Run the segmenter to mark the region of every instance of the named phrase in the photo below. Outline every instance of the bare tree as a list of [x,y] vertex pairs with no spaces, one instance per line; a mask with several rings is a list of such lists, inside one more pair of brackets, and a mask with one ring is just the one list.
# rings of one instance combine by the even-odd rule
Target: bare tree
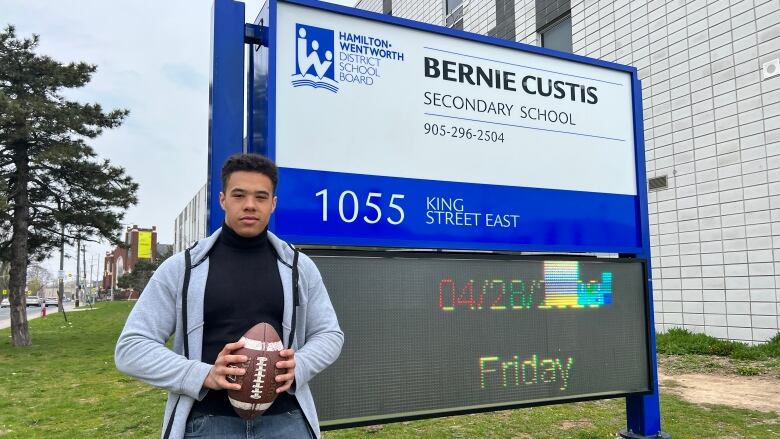
[[8,288],[10,265],[8,262],[0,260],[0,290],[7,290]]
[[54,284],[55,278],[50,271],[39,264],[34,264],[28,265],[27,276],[27,289],[30,293],[30,295],[39,296],[44,287]]

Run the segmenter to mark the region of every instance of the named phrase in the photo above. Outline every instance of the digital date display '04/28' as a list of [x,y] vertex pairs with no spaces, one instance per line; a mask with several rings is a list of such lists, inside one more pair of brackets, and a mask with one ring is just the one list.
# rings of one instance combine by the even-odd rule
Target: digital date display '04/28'
[[[377,224],[384,218],[386,222],[392,225],[398,225],[402,223],[405,217],[405,213],[402,206],[397,203],[404,199],[405,195],[401,194],[391,194],[389,200],[385,201],[386,197],[381,193],[377,192],[369,192],[361,205],[360,198],[357,193],[351,190],[345,190],[339,194],[337,205],[340,220],[346,223],[352,223],[358,220],[362,210],[365,214],[361,216],[363,221],[368,224]],[[328,189],[323,189],[314,195],[322,198],[322,221],[325,222],[329,221],[328,210],[329,204]]]

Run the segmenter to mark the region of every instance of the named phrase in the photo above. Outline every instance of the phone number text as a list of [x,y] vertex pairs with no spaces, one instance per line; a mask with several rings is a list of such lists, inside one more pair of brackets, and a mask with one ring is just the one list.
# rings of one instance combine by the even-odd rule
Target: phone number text
[[424,134],[441,137],[449,137],[461,139],[473,140],[489,142],[504,142],[504,133],[495,131],[470,128],[461,127],[452,125],[440,124],[424,123]]

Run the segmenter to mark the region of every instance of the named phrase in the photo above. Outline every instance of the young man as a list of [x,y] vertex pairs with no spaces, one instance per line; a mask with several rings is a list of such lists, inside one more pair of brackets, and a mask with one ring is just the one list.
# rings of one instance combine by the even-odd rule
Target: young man
[[[299,282],[299,301],[292,349],[281,351],[283,358],[276,366],[289,371],[276,377],[282,385],[272,406],[261,416],[249,422],[239,418],[228,401],[226,389],[237,389],[240,385],[227,382],[226,375],[242,375],[245,370],[226,367],[231,363],[242,363],[246,357],[230,354],[244,345],[236,340],[259,321],[271,324],[282,337],[284,345],[288,346],[293,309],[292,269],[294,250],[266,229],[276,205],[277,167],[268,158],[254,154],[237,154],[228,158],[222,169],[223,190],[220,194],[220,203],[226,215],[222,228],[190,249],[191,269],[186,299],[186,314],[182,310],[182,293],[186,265],[184,252],[172,256],[158,268],[130,314],[116,346],[115,359],[118,370],[169,391],[162,431],[163,438],[202,437],[235,438],[298,438],[319,437],[319,424],[308,381],[335,361],[340,352],[344,338],[325,287],[314,263],[301,253],[298,260]],[[165,345],[166,341],[175,333],[172,352]],[[184,332],[182,315],[186,315],[186,338]]]

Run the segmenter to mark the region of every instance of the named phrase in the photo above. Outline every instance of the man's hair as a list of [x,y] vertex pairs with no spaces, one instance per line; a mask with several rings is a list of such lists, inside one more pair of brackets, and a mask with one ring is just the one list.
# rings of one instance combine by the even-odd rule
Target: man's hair
[[253,153],[248,154],[240,153],[230,155],[221,168],[221,175],[223,191],[227,190],[227,183],[229,178],[232,173],[239,171],[258,172],[268,177],[272,182],[274,194],[278,181],[278,169],[275,163],[270,159],[262,155]]

